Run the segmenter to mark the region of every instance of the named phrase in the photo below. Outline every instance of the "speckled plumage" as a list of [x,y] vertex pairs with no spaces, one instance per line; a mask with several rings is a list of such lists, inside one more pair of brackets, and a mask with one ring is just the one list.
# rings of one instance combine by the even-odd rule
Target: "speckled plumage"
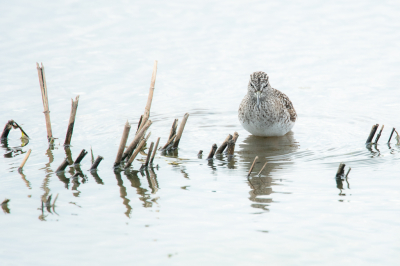
[[[239,120],[244,128],[245,129],[252,134],[258,136],[283,136],[292,129],[296,121],[297,115],[292,103],[288,97],[283,93],[271,87],[268,76],[266,73],[259,71],[250,75],[250,80],[248,86],[248,91],[241,103],[239,107],[238,114]],[[257,101],[257,93],[259,98]]]

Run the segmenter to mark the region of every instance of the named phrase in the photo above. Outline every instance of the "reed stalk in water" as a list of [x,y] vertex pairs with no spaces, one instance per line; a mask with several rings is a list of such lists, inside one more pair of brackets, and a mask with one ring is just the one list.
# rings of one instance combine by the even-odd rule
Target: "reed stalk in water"
[[104,158],[102,156],[98,156],[92,165],[90,169],[90,171],[98,170],[97,169],[97,168],[100,163]]
[[232,139],[228,141],[227,148],[227,153],[229,156],[233,156],[234,155],[235,143],[234,139]]
[[345,178],[348,178],[348,176],[351,170],[351,168],[350,166],[345,176]]
[[48,93],[46,80],[44,67],[42,63],[41,64],[41,68],[37,62],[37,68],[40,86],[41,88],[42,99],[44,110],[44,112],[46,123],[47,136],[49,143],[53,143],[53,138],[51,124],[50,117],[50,113],[48,99]]
[[378,134],[374,142],[376,144],[377,144],[379,139],[381,136],[381,134],[384,128],[384,125],[382,125],[382,126],[379,133]]
[[80,164],[80,163],[85,156],[86,156],[88,152],[84,149],[83,149],[77,158],[74,162],[74,164]]
[[127,120],[125,125],[123,133],[121,139],[119,147],[117,154],[116,161],[115,159],[114,167],[117,167],[121,162],[123,152],[125,148],[126,144],[129,134],[131,127]]
[[379,125],[380,124],[375,124],[377,125],[373,125],[369,136],[368,137],[367,142],[366,140],[366,144],[371,143],[372,140],[376,132]]
[[390,143],[392,137],[394,132],[395,132],[395,128],[393,128],[389,138],[388,143]]
[[179,143],[182,136],[183,131],[186,123],[189,116],[189,115],[187,112],[184,116],[180,125],[177,133],[175,139],[173,146],[174,149],[178,148]]
[[345,164],[341,163],[340,164],[337,171],[336,177],[340,177],[343,176],[344,172],[344,170]]
[[257,176],[260,176],[261,172],[263,171],[267,164],[267,162],[265,162],[265,163],[259,172]]
[[256,156],[250,168],[248,174],[248,178],[250,176],[252,171],[254,167],[256,162],[257,162],[258,158],[258,156]]
[[147,157],[145,162],[144,167],[148,167],[150,160],[154,145],[154,142],[151,142],[148,152]]
[[77,95],[75,101],[72,98],[71,101],[71,110],[68,127],[64,144],[65,146],[70,145],[71,139],[72,137],[75,120],[76,114],[77,109],[79,100],[79,95]]
[[148,99],[143,116],[143,117],[141,120],[141,125],[139,126],[139,130],[143,127],[148,120],[150,116],[150,111],[153,97],[155,86],[156,77],[157,71],[157,61],[154,62],[153,70],[149,92]]
[[229,134],[227,137],[218,149],[217,148],[216,154],[220,154],[224,151],[227,146],[228,141],[232,139],[233,138],[232,135]]
[[142,127],[141,128],[132,141],[128,147],[125,151],[122,156],[122,160],[123,160],[131,155],[133,151],[142,138],[146,130],[150,127],[152,123],[151,120],[148,120],[144,126]]
[[217,149],[217,145],[215,144],[213,144],[210,152],[207,158],[208,160],[213,158],[215,153]]
[[152,164],[157,150],[159,144],[160,138],[161,137],[159,137],[156,142],[155,146],[153,150],[153,153],[151,157],[150,164]]
[[31,149],[29,149],[22,162],[19,168],[18,169],[20,172],[28,159],[31,152]]
[[136,157],[146,142],[146,141],[144,138],[136,148],[132,155],[131,156],[125,166],[125,169],[129,168]]

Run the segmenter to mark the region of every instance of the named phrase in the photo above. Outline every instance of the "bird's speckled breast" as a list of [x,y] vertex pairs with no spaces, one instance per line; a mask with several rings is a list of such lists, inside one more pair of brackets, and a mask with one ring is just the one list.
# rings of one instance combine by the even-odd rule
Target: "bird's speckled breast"
[[296,120],[297,116],[292,104],[286,95],[277,90],[272,89],[267,97],[261,98],[259,107],[257,107],[256,98],[248,94],[244,98],[240,104],[238,114],[239,120],[245,129],[254,135],[259,136],[280,136],[284,135],[292,129]]

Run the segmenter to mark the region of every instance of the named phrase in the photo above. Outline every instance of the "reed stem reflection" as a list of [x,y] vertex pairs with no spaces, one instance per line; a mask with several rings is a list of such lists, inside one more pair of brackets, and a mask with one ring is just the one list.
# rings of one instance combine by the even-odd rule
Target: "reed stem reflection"
[[125,214],[129,219],[130,217],[130,216],[132,208],[129,204],[130,201],[127,197],[126,199],[127,193],[126,187],[123,184],[120,171],[114,171],[115,176],[117,180],[117,183],[120,188],[120,196],[123,200],[123,204],[124,204],[127,210],[125,213]]
[[[149,191],[146,189],[141,187],[141,183],[140,179],[138,175],[139,171],[135,170],[127,170],[124,172],[127,178],[131,183],[131,186],[136,188],[137,193],[139,196],[139,201],[140,199],[143,203],[143,207],[148,208],[148,207],[152,207],[151,197],[150,194],[146,193]],[[145,175],[141,173],[143,177]]]

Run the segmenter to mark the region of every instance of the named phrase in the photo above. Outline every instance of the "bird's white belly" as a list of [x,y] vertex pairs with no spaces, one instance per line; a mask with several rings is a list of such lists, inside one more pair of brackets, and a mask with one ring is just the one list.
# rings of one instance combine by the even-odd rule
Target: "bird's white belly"
[[256,136],[264,136],[268,137],[277,136],[282,136],[289,132],[293,127],[295,123],[291,121],[285,123],[285,122],[278,121],[273,123],[268,124],[261,121],[250,121],[246,120],[248,121],[240,121],[244,129]]

